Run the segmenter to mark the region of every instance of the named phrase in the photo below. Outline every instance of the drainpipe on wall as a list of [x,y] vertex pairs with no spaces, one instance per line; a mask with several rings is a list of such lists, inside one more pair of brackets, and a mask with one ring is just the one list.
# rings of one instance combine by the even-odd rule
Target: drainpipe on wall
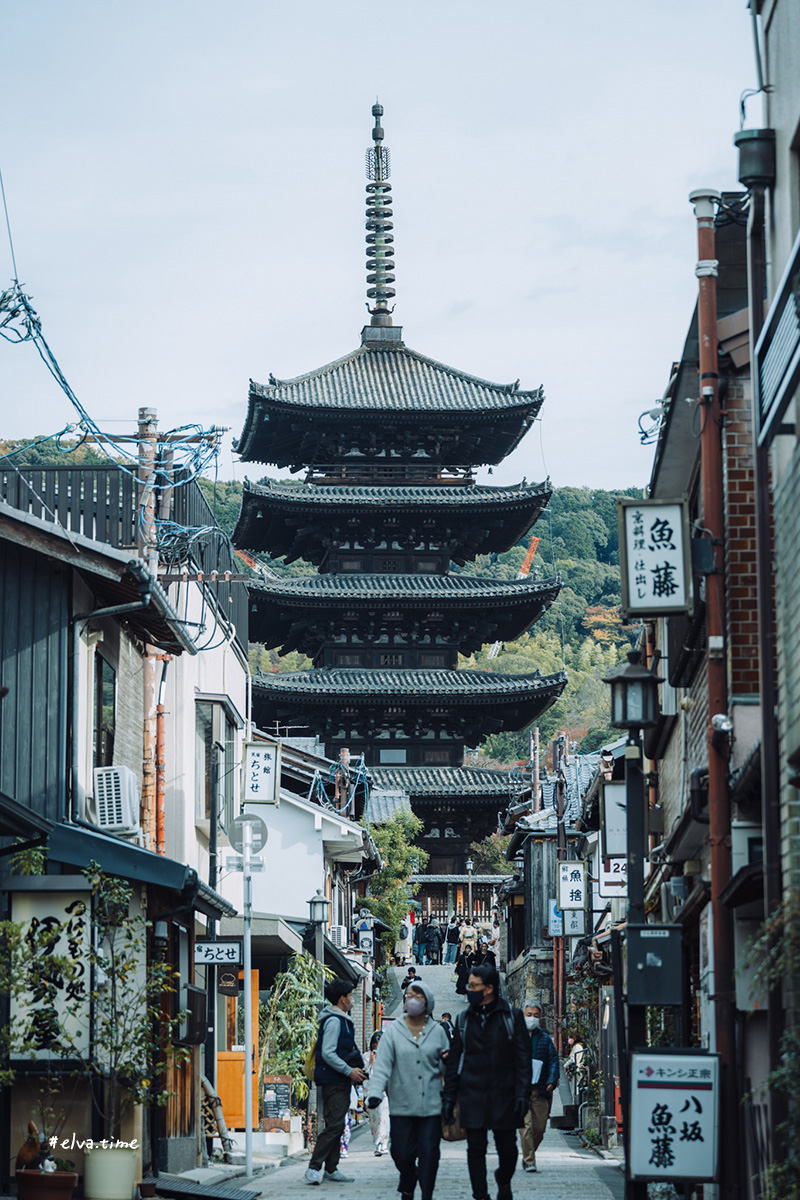
[[[153,577],[157,577],[158,557],[156,538],[156,506],[155,502],[157,421],[157,409],[139,408],[138,421],[137,517],[136,521],[138,552]],[[140,821],[150,847],[156,842],[156,747],[156,651],[148,644],[143,660],[143,753],[141,807]]]
[[[715,205],[721,198],[714,189],[699,189],[691,193],[698,225],[698,262],[695,270],[699,282],[698,313],[700,396],[698,400],[702,415],[701,455],[703,522],[712,543],[714,568],[706,577],[708,708],[709,830],[711,876],[711,917],[713,929],[715,1048],[720,1055],[722,1104],[721,1125],[734,1145],[741,1144],[735,1133],[740,1127],[739,1092],[736,1073],[733,934],[730,910],[719,899],[731,876],[730,808],[727,778],[728,762],[722,746],[716,747],[712,738],[712,717],[728,712],[725,638],[724,543],[724,508],[722,454],[722,414],[719,399],[717,310],[716,282],[719,267],[715,255]],[[720,1195],[727,1200],[740,1194],[738,1153],[721,1155]]]
[[[767,919],[775,913],[782,901],[781,838],[777,677],[772,562],[772,533],[769,446],[758,442],[759,415],[754,411],[755,522],[757,562],[758,621],[761,716],[762,823],[764,843],[764,914]],[[766,288],[766,269],[764,240],[765,208],[764,187],[751,186],[747,239],[749,301],[749,321],[754,408],[758,401],[757,364],[754,351],[764,324],[764,299]],[[781,1039],[784,1028],[783,989],[779,986],[769,993],[767,1004],[768,1058],[771,1073],[781,1065]],[[773,1089],[769,1096],[771,1117],[770,1126],[772,1162],[781,1162],[786,1148],[778,1129],[787,1115],[783,1094]]]
[[162,664],[162,670],[158,693],[158,701],[156,711],[156,738],[155,747],[156,769],[155,819],[156,835],[156,850],[159,855],[165,856],[165,710],[164,698],[168,665],[172,659],[172,655],[159,655],[158,659]]

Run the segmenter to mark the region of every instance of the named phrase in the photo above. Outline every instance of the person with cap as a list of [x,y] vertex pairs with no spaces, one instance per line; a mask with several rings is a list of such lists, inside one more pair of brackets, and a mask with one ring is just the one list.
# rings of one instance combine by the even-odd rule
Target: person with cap
[[498,1185],[497,1200],[512,1200],[511,1182],[517,1163],[516,1129],[523,1126],[531,1088],[531,1041],[521,1012],[500,996],[500,982],[498,970],[486,963],[472,967],[467,983],[468,1011],[456,1015],[455,1036],[447,1060],[441,1120],[450,1126],[454,1122],[456,1100],[460,1105],[460,1121],[467,1134],[467,1163],[474,1200],[488,1200],[486,1155],[488,1142],[488,1130],[492,1131],[499,1162],[494,1174]]
[[542,1009],[536,1001],[528,1000],[523,1011],[525,1024],[531,1038],[532,1058],[532,1090],[524,1125],[520,1137],[524,1171],[537,1172],[536,1152],[543,1138],[552,1105],[553,1094],[559,1079],[559,1060],[556,1048],[550,1036],[542,1026]]
[[355,1045],[355,1026],[349,1014],[352,1003],[353,983],[347,980],[335,979],[326,986],[326,995],[330,1005],[321,1012],[316,1047],[314,1077],[320,1099],[319,1107],[324,1117],[325,1127],[318,1135],[304,1179],[308,1184],[319,1185],[323,1180],[335,1182],[354,1182],[354,1177],[344,1175],[339,1168],[340,1144],[350,1104],[351,1086],[361,1084],[367,1077],[362,1058]]
[[403,1200],[412,1200],[417,1182],[420,1184],[421,1200],[432,1200],[440,1155],[442,1098],[441,1081],[444,1062],[450,1044],[442,1026],[433,1019],[434,997],[431,989],[423,980],[409,985],[404,998],[404,1017],[391,1023],[381,1039],[369,1081],[367,1109],[379,1106],[384,1090],[389,1098],[391,1140],[390,1151],[400,1175],[398,1190]]

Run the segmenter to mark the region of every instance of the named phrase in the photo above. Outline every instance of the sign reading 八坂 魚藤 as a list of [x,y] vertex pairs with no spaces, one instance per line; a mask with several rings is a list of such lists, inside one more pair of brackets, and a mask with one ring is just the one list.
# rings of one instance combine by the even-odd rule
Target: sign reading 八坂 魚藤
[[696,1182],[716,1180],[718,1168],[719,1059],[717,1054],[677,1052],[634,1052],[631,1057],[630,1158],[630,1178],[644,1180],[687,1179]]
[[266,739],[255,742],[245,742],[243,749],[242,794],[243,803],[259,803],[280,804],[281,742]]
[[621,609],[624,616],[659,616],[689,611],[692,603],[689,545],[688,508],[686,501],[638,500],[626,498],[618,500],[620,555],[622,592]]

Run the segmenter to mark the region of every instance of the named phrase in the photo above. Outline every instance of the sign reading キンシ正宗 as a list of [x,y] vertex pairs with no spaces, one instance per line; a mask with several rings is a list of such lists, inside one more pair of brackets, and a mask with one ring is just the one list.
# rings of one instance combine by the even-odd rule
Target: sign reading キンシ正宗
[[688,506],[685,501],[641,500],[627,498],[618,500],[622,609],[623,616],[656,616],[687,612],[691,606],[691,574],[689,554]]
[[716,1180],[718,1169],[719,1058],[716,1054],[683,1052],[633,1052],[631,1064],[630,1144],[630,1178],[641,1180],[684,1179],[699,1182]]

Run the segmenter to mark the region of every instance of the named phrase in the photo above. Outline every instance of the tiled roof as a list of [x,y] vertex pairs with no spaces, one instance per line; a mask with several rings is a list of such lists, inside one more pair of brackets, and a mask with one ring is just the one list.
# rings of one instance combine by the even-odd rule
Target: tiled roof
[[451,706],[463,701],[512,699],[539,694],[561,694],[568,678],[564,671],[546,677],[537,672],[521,675],[511,675],[465,669],[457,670],[428,670],[347,668],[319,668],[301,672],[259,674],[254,677],[254,687],[264,694],[311,697],[333,701],[338,698],[365,699],[371,696],[402,699],[412,703],[416,700],[426,704],[441,697]]
[[315,602],[368,600],[377,597],[392,603],[405,600],[433,602],[437,601],[474,602],[497,600],[511,603],[531,597],[541,598],[543,603],[557,595],[560,585],[560,579],[537,580],[529,578],[518,580],[502,580],[473,575],[452,574],[446,575],[422,574],[416,575],[368,574],[327,574],[315,576],[286,578],[275,577],[263,581],[253,581],[247,585],[257,602],[260,594],[278,600],[307,600]]
[[240,518],[241,523],[245,508],[257,507],[258,498],[262,498],[271,507],[276,504],[289,509],[317,508],[324,507],[327,511],[363,507],[397,510],[401,512],[433,506],[460,509],[466,508],[485,509],[497,508],[506,509],[538,499],[546,504],[553,490],[549,480],[536,484],[523,483],[507,487],[496,487],[481,485],[453,486],[396,486],[296,485],[280,483],[256,484],[245,481]]
[[356,409],[364,411],[426,411],[461,412],[515,410],[540,406],[544,398],[541,387],[531,391],[521,391],[518,384],[496,384],[465,373],[424,356],[399,343],[391,348],[363,345],[351,353],[318,369],[293,379],[277,380],[272,376],[266,386],[251,381],[250,398],[264,398],[283,405],[315,408]]
[[389,789],[379,785],[370,790],[369,797],[368,817],[371,824],[381,824],[391,820],[398,812],[411,812],[411,808],[408,794],[404,791],[397,789]]
[[478,796],[507,796],[508,784],[508,774],[503,771],[476,768],[436,767],[376,767],[371,770],[376,783],[383,787],[406,791],[411,797],[431,795]]

